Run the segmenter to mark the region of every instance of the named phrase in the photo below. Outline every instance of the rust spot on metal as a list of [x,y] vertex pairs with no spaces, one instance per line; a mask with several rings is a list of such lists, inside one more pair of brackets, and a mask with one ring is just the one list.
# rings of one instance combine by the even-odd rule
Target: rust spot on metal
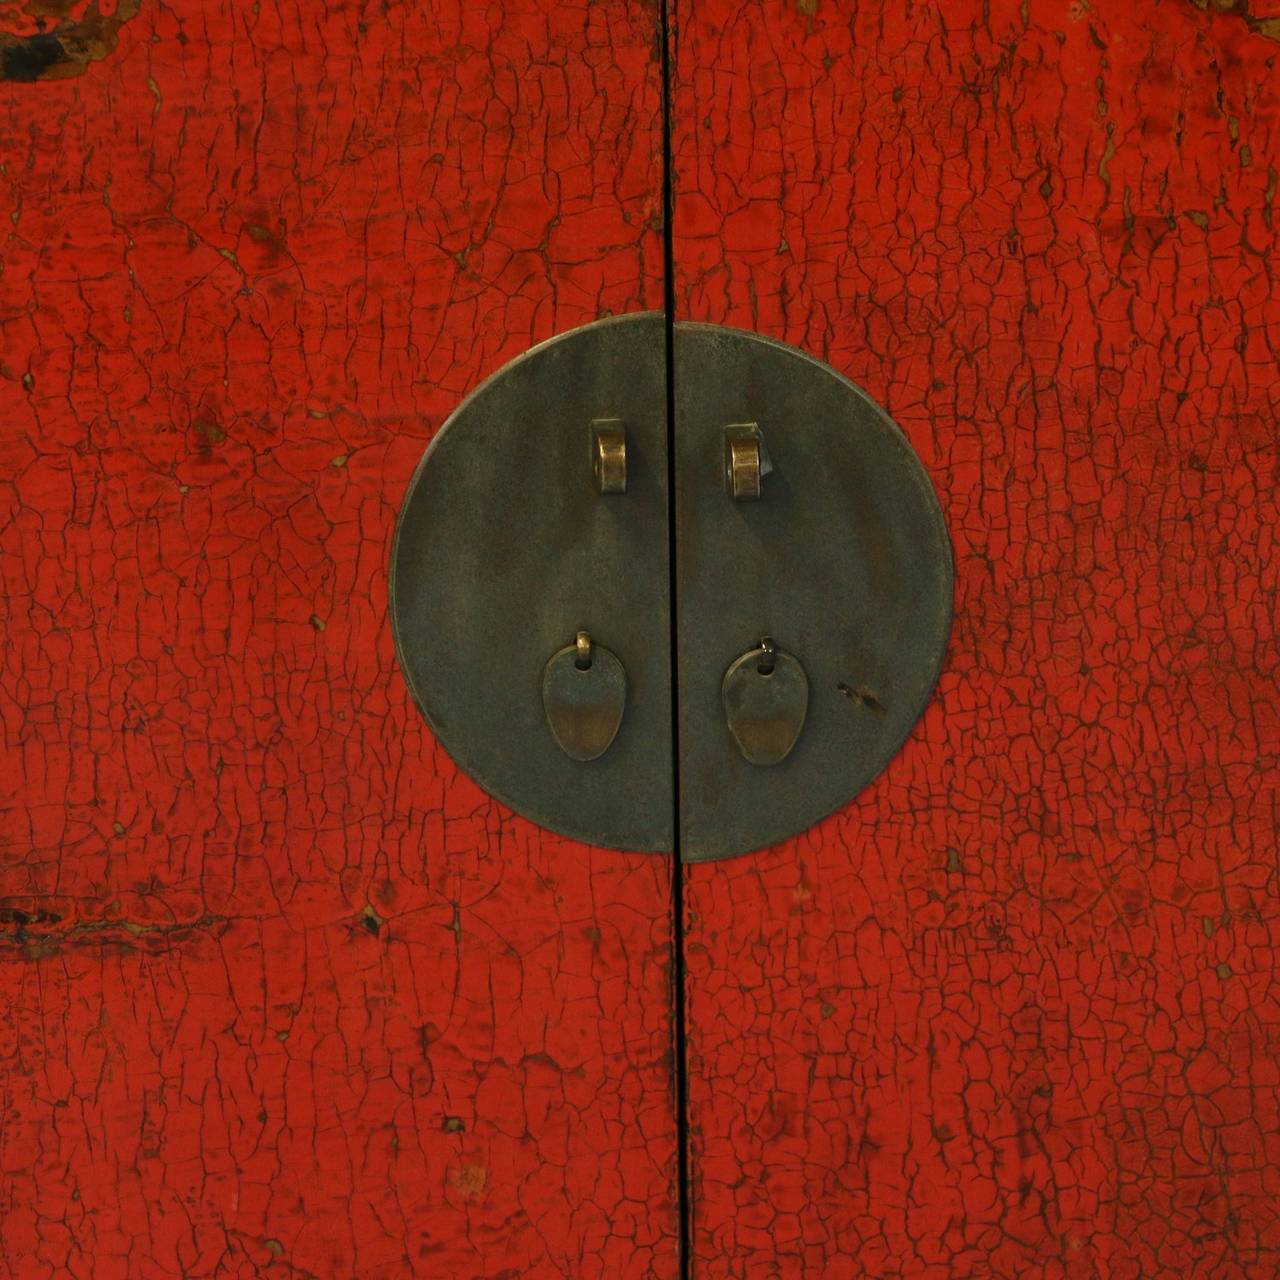
[[852,702],[864,706],[878,716],[883,717],[888,713],[887,707],[865,688],[854,688],[845,682],[841,682],[836,685],[837,690]]
[[91,64],[104,58],[116,48],[120,26],[137,15],[141,0],[119,0],[113,5],[105,5],[98,0],[28,0],[21,5],[0,7],[0,80],[22,83],[70,78],[83,74]]

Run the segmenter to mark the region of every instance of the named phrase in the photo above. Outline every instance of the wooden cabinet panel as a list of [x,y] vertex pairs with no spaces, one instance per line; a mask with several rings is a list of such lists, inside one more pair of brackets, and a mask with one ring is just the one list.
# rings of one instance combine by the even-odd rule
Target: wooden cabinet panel
[[1280,10],[1252,4],[951,3],[942,5],[702,0],[677,5],[673,61],[676,315],[752,328],[807,348],[865,387],[898,421],[930,469],[947,514],[958,568],[955,628],[937,699],[890,770],[846,811],[778,849],[685,872],[694,1274],[698,1277],[1263,1277],[1280,1266],[1277,950],[1277,375],[1280,293],[1275,280]]
[[397,507],[426,440],[476,382],[540,338],[609,313],[662,305],[660,78],[657,15],[625,0],[584,7],[525,0],[489,5],[117,3],[0,7],[0,561],[4,646],[0,677],[0,1274],[15,1277],[670,1277],[677,1265],[671,1039],[669,862],[579,847],[539,831],[486,798],[432,743],[394,666],[385,574]]
[[[27,1277],[430,1276],[465,1277],[1265,1277],[1280,1267],[1280,1066],[1276,564],[1280,311],[1273,207],[1280,168],[1280,6],[1164,0],[1107,13],[1085,3],[836,4],[818,0],[574,5],[522,0],[478,8],[29,2],[0,9],[0,1034],[0,1276]],[[425,729],[394,666],[385,577],[396,510],[422,448],[468,390],[535,341],[605,315],[662,307],[668,265],[676,317],[752,328],[820,355],[886,406],[931,471],[955,546],[957,616],[938,695],[899,757],[851,807],[781,847],[683,871],[689,1242],[679,1240],[670,861],[573,845],[509,813],[458,772]],[[663,255],[662,58],[668,16],[673,227]]]

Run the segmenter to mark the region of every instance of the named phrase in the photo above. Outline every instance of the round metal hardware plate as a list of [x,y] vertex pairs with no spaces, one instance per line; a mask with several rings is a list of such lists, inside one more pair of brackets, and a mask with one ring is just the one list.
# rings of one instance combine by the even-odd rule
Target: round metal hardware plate
[[[398,656],[412,693],[444,748],[485,790],[542,826],[587,842],[637,851],[670,851],[678,810],[680,855],[689,862],[722,858],[767,846],[805,829],[852,800],[893,759],[928,701],[943,659],[951,618],[952,566],[944,522],[928,476],[900,430],[875,403],[839,373],[802,352],[748,332],[683,322],[674,325],[674,522],[668,518],[666,339],[663,316],[648,313],[600,321],[545,342],[506,366],[468,397],[434,438],[405,495],[392,556],[391,609]],[[568,680],[566,649],[580,631],[617,658],[626,699],[616,737],[595,758],[571,758],[547,718],[570,715],[571,683],[544,702],[546,671]],[[771,711],[739,662],[765,635],[796,663],[808,695],[779,705],[789,723],[769,727]],[[728,430],[754,432],[763,483],[725,479],[736,439]],[[679,726],[673,735],[670,586],[675,581]],[[678,741],[680,796],[673,796],[673,743]]]
[[[896,755],[930,698],[946,649],[952,610],[952,562],[945,524],[928,475],[900,429],[866,394],[839,373],[803,352],[750,332],[682,322],[675,332],[676,594],[680,769],[680,849],[685,861],[712,860],[767,846],[804,830],[853,800]],[[731,663],[765,635],[800,662],[809,683],[804,725],[786,757],[764,769],[743,757],[727,724],[721,685]],[[723,479],[726,426],[754,423],[767,449],[770,470],[755,501],[735,501]]]
[[[399,660],[411,691],[439,741],[458,765],[492,795],[542,826],[586,842],[637,851],[671,851],[673,838],[665,333],[661,315],[645,314],[601,321],[546,341],[506,365],[465,400],[434,437],[405,494],[392,557],[390,606]],[[546,667],[582,631],[615,658],[625,674],[626,704],[616,736],[597,759],[574,759],[561,747],[549,724],[543,695]],[[619,446],[625,433],[625,492]]]

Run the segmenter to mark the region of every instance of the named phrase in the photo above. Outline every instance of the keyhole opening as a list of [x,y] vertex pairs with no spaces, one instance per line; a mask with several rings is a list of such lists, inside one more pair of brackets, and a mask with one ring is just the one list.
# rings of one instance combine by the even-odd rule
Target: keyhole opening
[[774,673],[776,665],[776,645],[771,637],[764,637],[760,643],[761,655],[757,664],[757,673],[764,677],[771,677]]

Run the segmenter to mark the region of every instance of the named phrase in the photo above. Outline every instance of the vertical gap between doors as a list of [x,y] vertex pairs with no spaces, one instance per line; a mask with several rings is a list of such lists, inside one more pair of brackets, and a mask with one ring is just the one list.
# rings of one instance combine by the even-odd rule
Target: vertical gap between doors
[[663,251],[667,449],[670,645],[671,654],[673,798],[672,917],[673,1066],[676,1116],[679,1280],[689,1280],[691,1273],[692,1204],[690,1190],[686,1016],[684,880],[681,850],[678,630],[677,495],[675,420],[675,287],[673,233],[674,209],[672,79],[672,10],[676,0],[659,0],[661,46]]

